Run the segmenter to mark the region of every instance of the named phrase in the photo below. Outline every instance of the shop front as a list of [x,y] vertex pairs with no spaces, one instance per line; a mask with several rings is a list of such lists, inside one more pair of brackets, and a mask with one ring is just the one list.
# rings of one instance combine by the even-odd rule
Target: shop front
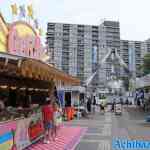
[[84,94],[85,90],[84,87],[79,86],[79,83],[77,86],[77,84],[72,86],[70,85],[68,85],[64,86],[64,85],[60,88],[58,88],[58,92],[61,96],[63,103],[63,107],[65,108],[66,120],[68,120],[68,121],[74,118],[74,117],[77,112],[76,109],[77,111],[76,107],[77,108],[81,105],[83,105],[84,101]]
[[[40,72],[35,71],[33,67],[41,69],[41,71],[46,72],[43,68],[41,63],[29,59],[6,54],[0,54],[0,70],[1,68],[0,75],[0,101],[4,103],[4,108],[0,107],[0,149],[7,150],[14,149],[21,150],[28,146],[40,138],[43,134],[43,129],[41,109],[41,105],[43,104],[43,100],[47,97],[48,91],[52,89],[55,85],[53,81],[50,76],[39,76]],[[20,67],[18,67],[18,62],[21,61]],[[26,67],[30,64],[30,68]],[[8,61],[6,66],[6,60]],[[40,94],[43,97],[39,97]],[[38,67],[37,64],[35,64],[38,63]]]
[[[79,85],[80,81],[73,77],[68,75],[48,64],[42,61],[42,59],[45,54],[39,36],[33,28],[28,24],[24,22],[20,21],[10,24],[9,29],[1,16],[0,17],[0,80],[0,150],[21,150],[27,147],[38,140],[43,136],[44,129],[43,129],[41,108],[45,100],[49,93],[56,88],[59,82],[59,86],[66,84],[67,85]],[[61,92],[58,96],[63,104],[63,95]]]
[[[41,107],[44,101],[48,95],[48,92],[52,90],[56,86],[55,81],[57,80],[71,84],[71,83],[78,84],[79,82],[75,78],[71,77],[48,65],[36,60],[7,54],[0,53],[0,58],[0,87],[1,101],[4,101],[5,107],[0,110],[0,149],[6,150],[10,150],[12,147],[21,150],[38,140],[43,136],[43,127],[42,120]],[[6,64],[7,59],[7,66]]]

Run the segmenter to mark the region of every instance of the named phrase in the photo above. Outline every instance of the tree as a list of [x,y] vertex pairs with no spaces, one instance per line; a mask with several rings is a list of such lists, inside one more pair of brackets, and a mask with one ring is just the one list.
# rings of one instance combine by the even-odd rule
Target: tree
[[143,70],[144,75],[146,75],[150,73],[150,53],[148,53],[144,56],[144,60],[142,61],[144,61],[142,67],[141,65],[142,72]]

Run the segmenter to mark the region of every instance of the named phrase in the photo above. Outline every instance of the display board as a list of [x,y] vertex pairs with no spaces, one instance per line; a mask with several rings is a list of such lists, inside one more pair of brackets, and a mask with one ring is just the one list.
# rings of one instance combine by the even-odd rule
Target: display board
[[15,121],[12,121],[0,124],[0,150],[21,150],[25,148],[33,143],[41,137],[43,136],[44,129],[43,127],[42,120],[42,116],[41,112],[38,112],[38,113],[31,115],[29,118],[19,119]]

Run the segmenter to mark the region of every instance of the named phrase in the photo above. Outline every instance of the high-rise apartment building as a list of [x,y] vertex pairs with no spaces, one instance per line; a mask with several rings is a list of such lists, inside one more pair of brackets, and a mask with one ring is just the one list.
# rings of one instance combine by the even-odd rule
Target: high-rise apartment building
[[143,47],[141,52],[142,58],[143,58],[146,53],[150,53],[150,39],[146,39],[148,40],[143,41]]
[[103,47],[117,48],[119,53],[120,49],[120,27],[119,22],[111,21],[104,21],[100,26],[100,46]]
[[[135,72],[138,77],[139,74],[138,69],[143,60],[144,55],[148,52],[150,52],[150,41],[149,39],[145,41],[141,42],[142,41],[136,41],[120,40],[120,27],[119,22],[113,21],[105,21],[99,25],[88,25],[74,24],[52,23],[48,23],[47,30],[47,42],[49,51],[50,59],[49,63],[54,63],[56,67],[62,70],[71,75],[79,77],[82,81],[86,80],[92,73],[96,71],[98,65],[102,59],[107,53],[109,48],[113,49],[117,49],[118,54],[120,55],[131,71]],[[104,87],[106,82],[110,78],[111,74],[111,67],[112,63],[110,58],[98,71],[98,73],[93,81],[93,86]],[[117,76],[127,76],[124,70],[119,67],[116,67]]]
[[[120,54],[122,58],[128,67],[129,69],[129,49],[130,45],[129,47],[129,41],[127,40],[121,40],[120,43],[120,47],[121,53]],[[123,76],[127,77],[128,75],[122,67],[121,69],[121,76]],[[133,54],[132,56],[134,56]]]
[[47,32],[47,42],[51,57],[50,56],[50,61],[52,60],[57,68],[58,68],[72,75],[79,77],[82,81],[88,78],[96,69],[98,57],[99,43],[99,27],[97,26],[84,25],[70,24],[52,23],[48,23]]
[[[126,64],[127,64],[130,71],[136,74],[136,76],[139,76],[140,74],[139,68],[143,61],[143,58],[146,53],[143,52],[148,48],[145,47],[145,43],[141,41],[133,41],[121,40],[120,43],[121,52],[121,56]],[[124,74],[125,76],[125,71]]]
[[[111,21],[104,21],[99,27],[99,47],[99,60],[101,60],[108,52],[108,48],[115,49],[117,49],[118,54],[120,54],[120,27],[119,22]],[[102,85],[102,82],[104,83],[107,83],[103,81],[109,80],[109,79],[111,76],[112,71],[111,70],[111,64],[112,66],[111,58],[109,58],[105,64],[105,65],[102,66],[99,71],[99,77],[101,84],[99,85]],[[118,67],[116,71],[118,76],[120,76],[120,67],[119,69]]]

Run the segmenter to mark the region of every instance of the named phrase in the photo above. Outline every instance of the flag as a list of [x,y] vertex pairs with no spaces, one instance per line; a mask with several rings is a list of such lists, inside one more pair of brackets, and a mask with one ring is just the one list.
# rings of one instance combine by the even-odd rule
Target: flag
[[11,5],[12,14],[14,15],[17,15],[18,13],[18,9],[16,4],[17,3]]
[[25,5],[22,5],[19,7],[20,11],[20,17],[21,17],[25,18],[26,14]]
[[35,28],[39,29],[37,28],[39,28],[39,24],[37,19],[34,20]]
[[27,6],[28,13],[28,16],[33,19],[33,9],[32,5],[33,4]]

